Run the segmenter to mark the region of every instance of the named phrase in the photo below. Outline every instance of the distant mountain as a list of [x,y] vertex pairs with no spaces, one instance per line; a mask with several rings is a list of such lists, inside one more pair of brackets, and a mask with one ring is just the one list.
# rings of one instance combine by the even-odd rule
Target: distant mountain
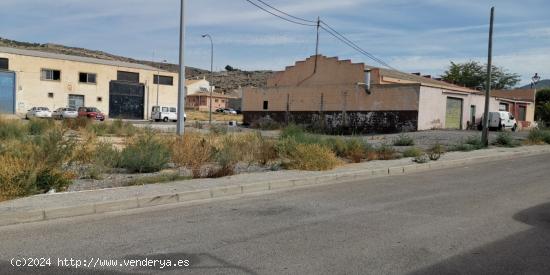
[[[541,80],[537,85],[537,89],[541,89],[550,88],[550,79],[545,79],[547,80]],[[531,85],[527,85],[520,88],[524,89],[532,88]]]
[[[120,56],[101,51],[87,49],[83,48],[73,47],[49,43],[44,44],[24,42],[7,39],[0,37],[0,47],[8,47],[21,49],[34,50],[46,52],[94,58],[127,62],[148,65],[156,68],[160,67],[161,69],[173,72],[178,72],[178,65],[141,60]],[[242,87],[252,86],[259,87],[264,87],[267,82],[267,78],[274,73],[271,71],[249,71],[235,70],[229,72],[225,71],[219,72],[214,72],[212,79],[213,85],[223,90],[228,91]],[[205,78],[210,80],[211,76],[209,71],[197,68],[190,67],[186,67],[186,78]]]

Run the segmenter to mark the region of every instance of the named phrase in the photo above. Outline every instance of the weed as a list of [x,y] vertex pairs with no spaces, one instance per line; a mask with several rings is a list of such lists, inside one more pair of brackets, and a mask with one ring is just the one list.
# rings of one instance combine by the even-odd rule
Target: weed
[[500,133],[499,133],[494,143],[494,144],[498,146],[509,147],[516,147],[520,146],[520,142],[514,139],[513,138],[511,134],[507,132],[502,132]]
[[436,143],[428,152],[428,156],[430,160],[435,161],[439,160],[443,154],[445,154],[446,151],[444,146],[438,143]]
[[251,126],[252,128],[264,130],[274,130],[281,129],[281,124],[268,117],[263,117],[265,118],[260,118],[260,119],[253,122]]
[[535,129],[531,130],[528,137],[528,141],[534,144],[539,144],[546,143],[550,144],[550,130],[546,130]]
[[28,124],[29,134],[31,135],[35,135],[35,136],[44,134],[46,131],[54,127],[55,127],[55,123],[51,120],[45,119],[31,119]]
[[288,160],[284,165],[287,169],[292,169],[314,171],[330,170],[338,166],[341,162],[332,151],[328,148],[324,146],[317,144],[297,144],[294,151],[289,152],[286,156]]
[[122,151],[121,162],[121,167],[129,170],[130,172],[145,173],[157,172],[163,169],[168,163],[170,159],[170,151],[168,145],[164,143],[151,133],[147,133],[139,136],[130,142],[130,144]]
[[191,179],[191,177],[183,176],[176,172],[172,172],[170,173],[162,173],[159,175],[147,177],[139,178],[126,183],[127,186],[143,185],[150,184],[154,184],[170,182],[183,180],[187,180]]
[[29,160],[6,155],[0,155],[0,173],[0,201],[12,199],[28,195],[34,194],[37,192],[35,183],[36,181],[36,174],[32,164]]
[[190,133],[181,138],[174,139],[170,146],[172,154],[172,161],[180,167],[188,167],[192,170],[194,177],[199,178],[201,177],[201,170],[202,166],[212,160],[213,150],[214,149],[208,140],[204,137],[195,133]]
[[396,158],[396,150],[390,145],[386,144],[382,144],[376,149],[377,155],[377,159],[382,160],[391,160]]
[[403,152],[403,157],[408,158],[415,158],[420,156],[424,154],[423,150],[419,148],[415,147],[413,147],[408,149]]
[[413,138],[403,133],[402,133],[394,140],[393,145],[396,146],[412,146],[415,144]]
[[415,157],[413,161],[420,164],[428,163],[430,160],[429,156],[427,155],[429,154],[423,153]]
[[24,137],[27,133],[25,127],[23,127],[21,122],[13,120],[0,119],[0,140],[15,139],[20,139]]

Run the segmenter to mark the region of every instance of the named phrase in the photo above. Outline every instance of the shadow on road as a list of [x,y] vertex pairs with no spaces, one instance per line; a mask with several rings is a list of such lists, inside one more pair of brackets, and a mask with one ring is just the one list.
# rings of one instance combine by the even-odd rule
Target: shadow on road
[[550,203],[546,203],[520,212],[513,216],[514,219],[532,226],[533,228],[513,235],[504,239],[497,241],[475,249],[460,255],[452,257],[434,265],[416,271],[410,274],[550,274]]

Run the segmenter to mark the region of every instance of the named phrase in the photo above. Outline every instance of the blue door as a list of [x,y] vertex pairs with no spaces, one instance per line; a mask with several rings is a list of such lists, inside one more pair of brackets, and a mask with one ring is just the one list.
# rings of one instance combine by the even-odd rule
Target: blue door
[[9,72],[0,71],[0,113],[4,113],[13,114],[15,113],[15,73]]

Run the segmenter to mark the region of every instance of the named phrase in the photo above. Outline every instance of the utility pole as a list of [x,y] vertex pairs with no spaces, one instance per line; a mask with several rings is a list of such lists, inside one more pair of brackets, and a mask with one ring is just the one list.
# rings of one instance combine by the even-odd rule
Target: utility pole
[[317,22],[317,28],[316,45],[315,60],[314,73],[316,73],[317,69],[318,60],[319,48],[319,43],[320,29],[320,25],[321,21],[319,16]]
[[205,34],[201,36],[204,38],[208,37],[210,39],[211,45],[211,57],[210,76],[210,90],[209,109],[209,124],[211,127],[212,123],[212,112],[213,92],[213,70],[214,50],[214,46],[212,37],[208,34]]
[[180,23],[180,34],[179,57],[179,77],[178,100],[178,111],[177,134],[183,137],[185,130],[185,105],[186,89],[185,66],[184,61],[185,43],[185,0],[181,0]]
[[483,125],[482,142],[486,148],[489,144],[489,114],[490,98],[492,78],[492,58],[493,38],[494,14],[495,8],[492,6],[491,11],[490,25],[489,40],[488,58],[487,71],[487,77],[485,105],[483,121]]

